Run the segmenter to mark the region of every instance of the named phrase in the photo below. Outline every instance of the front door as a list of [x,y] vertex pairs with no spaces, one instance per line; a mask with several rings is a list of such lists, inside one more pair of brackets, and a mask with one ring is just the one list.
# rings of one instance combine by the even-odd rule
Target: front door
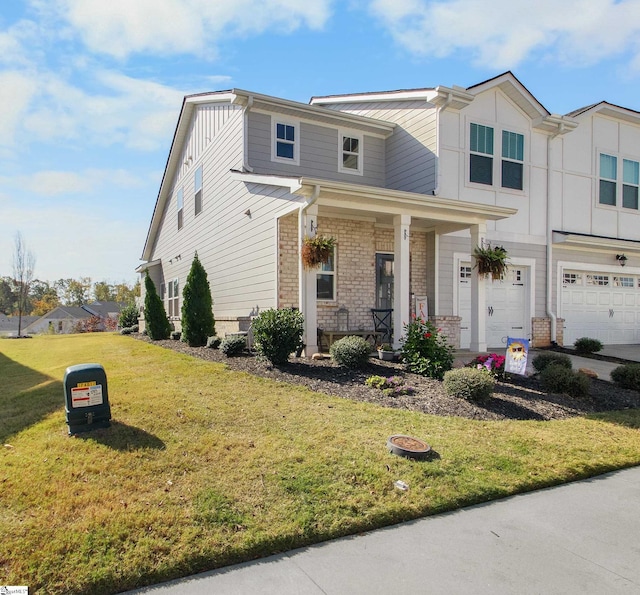
[[377,253],[376,258],[376,308],[393,309],[394,283],[394,254],[383,254]]

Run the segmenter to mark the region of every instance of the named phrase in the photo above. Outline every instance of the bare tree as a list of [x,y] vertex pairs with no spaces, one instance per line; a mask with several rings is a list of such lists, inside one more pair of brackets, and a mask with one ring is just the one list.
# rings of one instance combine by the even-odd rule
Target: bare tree
[[27,306],[27,301],[29,297],[29,292],[33,277],[35,265],[35,257],[32,252],[28,250],[20,232],[17,232],[15,238],[13,260],[13,269],[14,281],[16,288],[18,300],[18,314],[19,318],[18,325],[18,337],[21,337],[22,327],[22,316]]

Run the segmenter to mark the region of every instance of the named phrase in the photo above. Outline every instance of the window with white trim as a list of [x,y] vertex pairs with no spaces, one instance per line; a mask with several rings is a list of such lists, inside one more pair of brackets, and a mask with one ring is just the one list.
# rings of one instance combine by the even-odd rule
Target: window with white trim
[[[609,206],[617,206],[638,211],[640,207],[639,197],[640,181],[640,162],[610,154],[599,153],[599,185],[598,204]],[[620,179],[623,184],[617,184]]]
[[493,150],[494,129],[490,127],[477,124],[471,122],[470,152],[470,181],[476,183],[489,185],[493,185]]
[[563,285],[582,285],[582,273],[563,273]]
[[462,279],[470,279],[472,275],[472,270],[471,266],[469,266],[461,265],[459,269],[459,278]]
[[597,275],[586,275],[586,286],[609,286],[609,275]]
[[194,171],[194,207],[195,215],[198,215],[202,210],[202,164]]
[[317,297],[318,300],[335,300],[336,290],[335,284],[336,278],[336,247],[334,246],[327,262],[322,264],[320,270],[316,275]]
[[296,122],[277,119],[273,118],[272,135],[272,160],[285,163],[289,163],[299,165],[299,124]]
[[345,173],[362,174],[362,155],[363,137],[359,135],[349,132],[350,133],[339,132],[340,145],[339,166],[339,171]]
[[524,144],[525,138],[523,134],[504,129],[498,131],[502,140],[499,167],[496,166],[494,140],[496,131],[493,127],[470,122],[469,153],[469,182],[493,186],[495,177],[499,175],[499,183],[502,188],[517,190],[524,190]]
[[179,279],[174,279],[169,281],[167,285],[168,289],[167,296],[167,313],[169,317],[180,317],[179,288]]
[[177,226],[180,230],[183,226],[183,215],[184,209],[183,190],[181,187],[177,192],[176,196],[177,208]]
[[501,173],[502,187],[510,188],[519,190],[523,190],[524,151],[524,135],[504,130],[502,132],[502,169]]
[[613,286],[616,287],[634,288],[635,286],[634,277],[623,277],[613,276]]

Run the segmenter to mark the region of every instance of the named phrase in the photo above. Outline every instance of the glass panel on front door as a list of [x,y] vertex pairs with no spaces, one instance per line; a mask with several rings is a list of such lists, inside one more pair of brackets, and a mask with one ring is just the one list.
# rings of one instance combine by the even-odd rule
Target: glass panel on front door
[[376,308],[393,309],[394,282],[394,254],[376,254]]

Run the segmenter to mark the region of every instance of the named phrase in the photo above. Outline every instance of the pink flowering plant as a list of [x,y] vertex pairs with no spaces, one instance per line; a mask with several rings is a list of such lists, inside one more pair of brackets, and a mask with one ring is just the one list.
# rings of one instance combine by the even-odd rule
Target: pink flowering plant
[[505,356],[494,353],[482,354],[473,359],[467,366],[472,368],[485,369],[495,378],[501,380],[505,380]]
[[440,380],[444,377],[444,373],[452,368],[454,359],[453,348],[447,341],[445,336],[431,322],[415,317],[404,328],[404,336],[401,342],[402,346],[401,351],[402,360],[409,371]]

